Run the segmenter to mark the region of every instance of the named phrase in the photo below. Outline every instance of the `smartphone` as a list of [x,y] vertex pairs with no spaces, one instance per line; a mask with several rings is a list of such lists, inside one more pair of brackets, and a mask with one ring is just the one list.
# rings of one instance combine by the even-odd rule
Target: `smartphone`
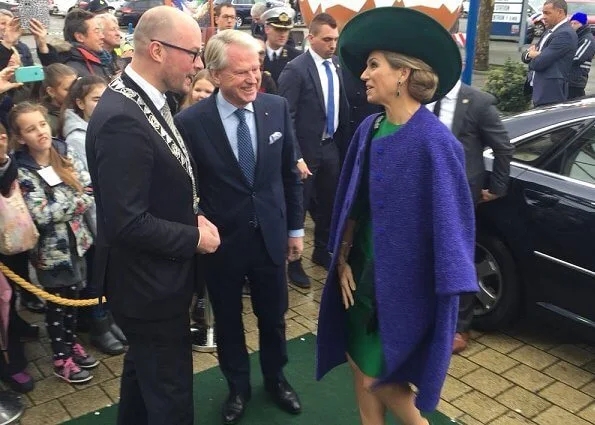
[[20,18],[21,26],[24,30],[29,30],[29,24],[31,19],[34,18],[38,20],[47,28],[49,28],[50,22],[49,8],[47,0],[20,0],[18,6],[18,17]]
[[33,66],[20,67],[15,70],[14,78],[15,76],[15,82],[21,83],[25,83],[39,81],[43,81],[45,77],[43,67],[39,65],[35,65]]

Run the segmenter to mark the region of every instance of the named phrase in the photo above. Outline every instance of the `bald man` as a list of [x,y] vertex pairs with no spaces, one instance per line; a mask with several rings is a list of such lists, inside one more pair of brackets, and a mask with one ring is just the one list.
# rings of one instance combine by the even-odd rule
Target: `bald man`
[[107,299],[116,321],[125,333],[130,345],[124,360],[118,418],[118,425],[193,425],[192,360],[188,313],[195,281],[197,254],[213,253],[219,245],[218,229],[203,216],[198,208],[197,183],[194,166],[184,142],[174,124],[165,95],[168,91],[184,95],[190,90],[192,77],[203,66],[200,58],[201,36],[199,25],[189,16],[172,7],[156,7],[143,14],[134,34],[135,51],[131,63],[120,78],[113,81],[98,103],[88,127],[86,145],[89,166],[96,198],[98,226],[94,279]]

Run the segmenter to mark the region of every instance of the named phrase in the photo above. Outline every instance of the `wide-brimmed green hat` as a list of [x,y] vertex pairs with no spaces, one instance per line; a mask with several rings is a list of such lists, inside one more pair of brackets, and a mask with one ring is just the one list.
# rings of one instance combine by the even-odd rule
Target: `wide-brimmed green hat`
[[338,44],[338,53],[343,66],[358,78],[366,68],[366,62],[371,51],[380,50],[404,54],[422,60],[432,68],[439,78],[438,88],[434,97],[430,102],[442,98],[454,87],[460,77],[462,66],[461,56],[457,46],[450,33],[439,23],[428,15],[413,9],[401,7],[381,7],[366,11],[357,15],[346,24],[341,33]]

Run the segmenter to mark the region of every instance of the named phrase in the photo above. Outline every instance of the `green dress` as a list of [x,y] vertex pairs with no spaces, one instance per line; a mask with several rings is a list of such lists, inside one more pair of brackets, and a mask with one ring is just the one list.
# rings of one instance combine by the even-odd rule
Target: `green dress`
[[369,159],[372,142],[379,138],[391,135],[397,132],[400,126],[390,123],[385,117],[380,124],[367,148],[363,172],[356,199],[349,217],[356,222],[353,243],[348,260],[351,267],[356,285],[356,289],[354,293],[354,305],[347,311],[348,337],[348,353],[364,374],[371,377],[378,377],[382,375],[385,366],[384,357],[376,316],[374,278],[374,253],[372,223],[369,196],[369,181],[370,169]]

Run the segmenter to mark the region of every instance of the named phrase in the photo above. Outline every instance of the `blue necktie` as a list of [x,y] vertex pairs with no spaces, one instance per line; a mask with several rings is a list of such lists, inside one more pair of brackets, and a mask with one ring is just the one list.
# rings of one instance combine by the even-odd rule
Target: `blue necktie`
[[333,74],[331,68],[331,63],[328,61],[324,61],[323,63],[325,67],[327,76],[328,86],[327,112],[326,121],[326,130],[328,137],[333,137],[335,130],[335,125],[334,121],[335,115],[334,92],[334,85]]
[[241,169],[249,183],[251,187],[254,182],[254,178],[256,161],[249,128],[246,122],[245,115],[245,109],[238,109],[233,113],[238,117],[239,121],[237,128],[238,156],[238,161]]

